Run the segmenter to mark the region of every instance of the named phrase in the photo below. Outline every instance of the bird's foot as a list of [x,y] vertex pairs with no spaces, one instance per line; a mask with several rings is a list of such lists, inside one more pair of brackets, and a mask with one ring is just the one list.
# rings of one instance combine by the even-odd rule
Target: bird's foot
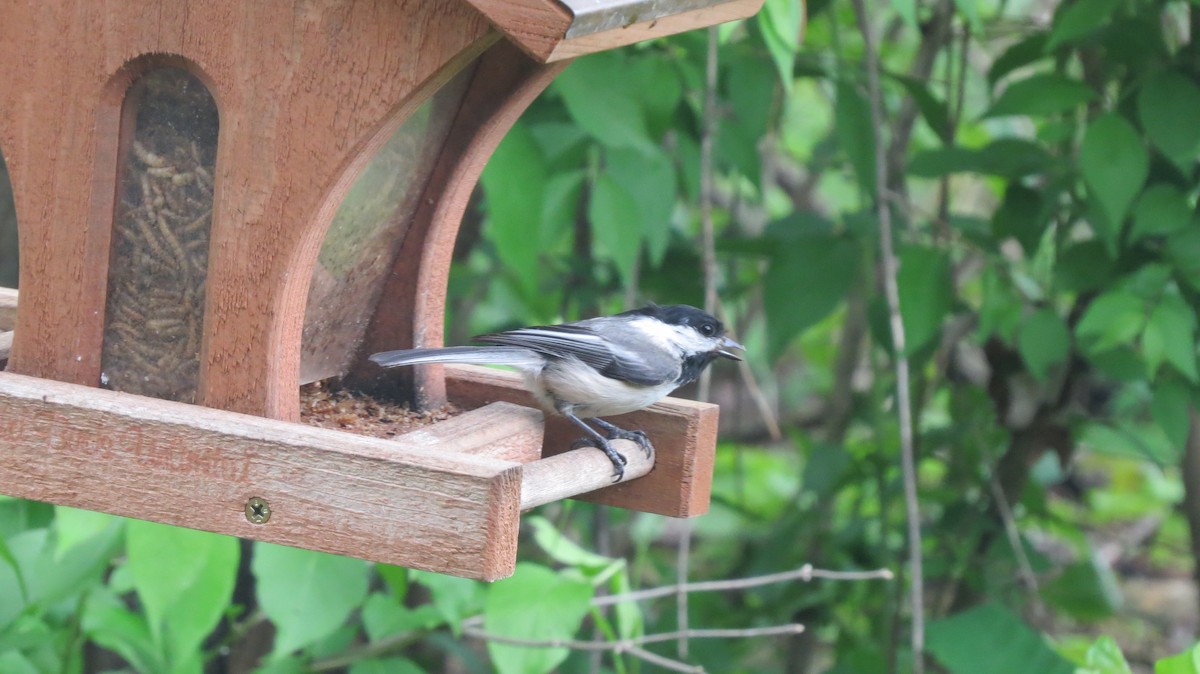
[[571,445],[572,449],[576,449],[584,447],[591,447],[599,449],[603,451],[612,463],[614,470],[614,483],[621,481],[624,475],[624,468],[628,460],[613,448],[607,441],[599,438],[583,437],[577,440]]
[[605,430],[608,440],[620,439],[633,441],[641,448],[645,456],[650,459],[654,454],[655,450],[648,436],[644,431],[638,430],[628,430],[620,428],[608,422],[598,419],[592,419],[595,423]]

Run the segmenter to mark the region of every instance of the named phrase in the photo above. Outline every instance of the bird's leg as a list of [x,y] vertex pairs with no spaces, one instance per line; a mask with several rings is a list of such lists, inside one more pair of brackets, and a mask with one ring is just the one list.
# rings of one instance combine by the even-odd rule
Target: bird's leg
[[614,449],[613,449],[608,440],[574,414],[563,410],[562,415],[585,431],[587,437],[581,438],[572,445],[573,448],[589,446],[602,450],[614,465],[614,482],[619,482],[624,476],[624,467],[627,462],[626,458]]
[[591,419],[599,426],[606,431],[608,440],[617,439],[631,440],[638,444],[647,458],[653,455],[655,450],[649,439],[648,435],[644,432],[639,430],[625,430],[599,418]]

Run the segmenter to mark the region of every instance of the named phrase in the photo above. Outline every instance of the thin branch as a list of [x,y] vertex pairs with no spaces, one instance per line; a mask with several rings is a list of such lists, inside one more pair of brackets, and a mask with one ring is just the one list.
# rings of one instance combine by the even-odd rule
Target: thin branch
[[706,591],[722,591],[744,589],[794,580],[800,580],[806,582],[816,579],[843,581],[856,581],[880,579],[889,580],[894,577],[890,570],[882,569],[863,571],[837,571],[814,569],[809,563],[798,569],[772,574],[736,579],[687,583],[677,586],[667,586],[595,598],[592,605],[601,606],[630,601],[638,601],[672,595],[680,592],[687,593]]
[[[919,504],[917,492],[909,365],[906,356],[906,342],[898,289],[898,265],[895,254],[890,207],[884,199],[876,199],[879,222],[881,254],[884,274],[883,282],[888,306],[894,354],[901,454],[911,571],[910,599],[912,620],[913,673],[923,674],[924,632],[923,577]],[[875,137],[875,181],[880,190],[889,186],[887,158],[882,136],[884,125],[883,104],[877,51],[864,0],[851,0],[864,43],[869,103]]]
[[791,623],[782,625],[748,628],[691,629],[645,635],[609,641],[562,639],[533,639],[495,634],[487,632],[480,627],[482,616],[475,616],[463,622],[462,627],[464,634],[483,640],[515,646],[542,648],[559,648],[564,647],[576,650],[626,652],[635,647],[675,640],[681,637],[696,639],[719,638],[723,639],[738,638],[752,638],[802,633],[805,629],[803,625]]
[[1016,558],[1020,577],[1032,597],[1035,614],[1039,618],[1045,615],[1045,606],[1041,599],[1039,585],[1018,531],[1012,509],[997,478],[993,474],[988,477],[988,482],[1005,530],[1007,538]]
[[[714,26],[708,29],[703,117],[700,142],[700,201],[702,257],[704,286],[704,309],[711,314],[717,310],[717,265],[715,249],[715,232],[712,214],[714,194],[714,174],[713,153],[718,124],[716,98],[718,67],[718,29]],[[690,560],[691,520],[685,520],[677,554],[677,578],[681,584],[686,584]],[[679,637],[677,651],[680,658],[686,658],[688,654],[686,630],[688,623],[688,598],[686,592],[679,592],[676,599],[677,624],[684,629],[684,634]],[[699,383],[698,400],[707,402],[710,398],[711,372],[707,370],[702,373]]]

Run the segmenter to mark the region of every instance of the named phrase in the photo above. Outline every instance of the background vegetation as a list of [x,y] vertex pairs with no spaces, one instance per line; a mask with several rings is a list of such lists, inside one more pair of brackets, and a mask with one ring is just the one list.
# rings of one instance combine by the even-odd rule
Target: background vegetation
[[[724,407],[712,512],[689,524],[569,502],[528,518],[517,576],[491,586],[16,500],[0,500],[0,672],[104,671],[439,672],[654,671],[654,654],[719,672],[1053,672],[1198,672],[1195,569],[1200,529],[1200,437],[1195,433],[1197,308],[1200,304],[1200,223],[1195,222],[1200,146],[1200,14],[1193,3],[1163,0],[1072,0],[1059,5],[1010,0],[815,1],[807,9],[807,29],[797,0],[770,0],[754,20],[701,32],[580,59],[528,111],[494,156],[460,240],[452,282],[451,341],[498,328],[622,310],[649,300],[703,304],[706,268],[717,282],[720,311],[749,348],[749,368],[717,370],[709,395]],[[920,506],[925,658],[915,657],[904,500],[895,391],[897,358],[909,362]],[[596,606],[594,596],[677,582],[681,558],[691,580],[744,578],[795,569],[894,570],[896,580],[791,582],[692,595],[683,622],[672,598]],[[880,203],[894,223],[906,349],[897,355],[890,334],[880,253]],[[648,644],[637,639],[686,627],[743,629],[796,623],[803,634]],[[626,640],[619,653],[505,645],[482,635],[527,639]],[[874,37],[881,87],[868,87],[865,30]],[[712,254],[706,265],[705,218],[713,220]],[[872,125],[871,97],[882,105],[883,128]],[[709,56],[715,56],[715,88],[706,87]]]

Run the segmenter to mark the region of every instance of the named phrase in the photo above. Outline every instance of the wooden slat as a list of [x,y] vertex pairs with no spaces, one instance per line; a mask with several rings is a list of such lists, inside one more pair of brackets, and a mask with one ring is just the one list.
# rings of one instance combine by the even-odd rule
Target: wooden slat
[[10,331],[15,330],[18,295],[18,291],[15,289],[0,287],[0,331]]
[[[534,410],[503,409],[464,414],[443,431],[437,427],[386,440],[0,372],[0,493],[143,519],[481,579],[495,579],[511,574],[515,563],[522,470],[519,464],[471,454],[484,445],[509,442],[513,437],[537,438],[541,416]],[[267,500],[273,514],[265,525],[250,524],[244,513],[245,502],[254,495]],[[478,428],[463,434],[461,426],[475,424]]]
[[[678,517],[689,517],[702,514],[708,510],[717,432],[718,409],[715,405],[669,398],[644,410],[608,419],[617,425],[647,432],[657,450],[654,469],[643,478],[598,490],[583,496],[587,500],[629,509]],[[519,376],[507,371],[467,365],[445,365],[448,398],[460,406],[476,406],[498,401],[504,401],[533,407],[537,404],[525,389]],[[563,418],[550,415],[546,420],[544,457],[568,451],[571,443],[582,434],[575,426]]]
[[558,61],[656,38],[753,16],[763,4],[763,0],[728,0],[720,4],[568,39],[566,35],[572,23],[572,15],[557,0],[468,0],[514,43],[537,60],[544,63]]

